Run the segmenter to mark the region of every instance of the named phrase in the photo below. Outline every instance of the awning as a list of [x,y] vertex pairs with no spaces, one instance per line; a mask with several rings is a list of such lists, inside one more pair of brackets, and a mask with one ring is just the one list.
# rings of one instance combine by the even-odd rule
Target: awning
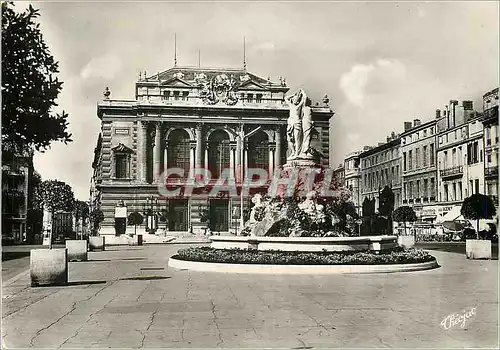
[[449,221],[465,220],[463,218],[463,216],[461,219],[461,206],[453,206],[452,209],[443,216],[438,217],[437,222],[439,223],[443,223]]
[[444,228],[449,231],[457,232],[461,231],[465,228],[467,224],[465,222],[451,221],[446,221],[442,223],[443,228]]

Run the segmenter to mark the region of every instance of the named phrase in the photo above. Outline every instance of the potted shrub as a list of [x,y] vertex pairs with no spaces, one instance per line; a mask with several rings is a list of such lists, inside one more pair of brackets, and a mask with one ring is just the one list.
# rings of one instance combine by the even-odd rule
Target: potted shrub
[[414,211],[411,207],[407,206],[401,206],[394,210],[392,214],[393,220],[399,223],[402,222],[404,226],[404,232],[405,232],[404,236],[398,236],[398,244],[405,247],[410,247],[414,246],[415,242],[415,235],[407,235],[406,222],[415,222],[417,219],[416,215]]
[[461,209],[461,213],[465,219],[472,220],[476,220],[476,239],[466,239],[466,257],[469,259],[491,259],[491,240],[487,239],[480,239],[479,230],[479,220],[484,219],[490,219],[494,217],[496,213],[495,204],[491,198],[482,194],[474,194],[471,196],[466,198],[463,203]]

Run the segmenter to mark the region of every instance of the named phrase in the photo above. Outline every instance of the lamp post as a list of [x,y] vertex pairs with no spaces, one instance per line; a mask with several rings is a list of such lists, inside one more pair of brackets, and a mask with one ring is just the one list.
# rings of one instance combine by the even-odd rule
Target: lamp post
[[146,218],[146,222],[147,228],[149,225],[149,220],[151,217],[151,225],[150,230],[152,230],[156,231],[156,213],[158,209],[158,200],[155,196],[152,196],[148,197],[145,204],[143,204],[143,213],[145,214]]

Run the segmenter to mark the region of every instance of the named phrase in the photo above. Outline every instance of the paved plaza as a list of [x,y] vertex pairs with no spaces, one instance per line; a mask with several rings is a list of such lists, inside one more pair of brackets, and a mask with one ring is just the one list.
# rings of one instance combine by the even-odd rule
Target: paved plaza
[[[463,254],[435,251],[430,252],[439,260],[440,268],[427,271],[389,274],[309,276],[222,274],[169,269],[167,265],[168,258],[185,245],[168,244],[136,247],[121,246],[110,247],[108,251],[89,253],[89,262],[69,262],[70,286],[30,288],[29,272],[25,271],[3,280],[2,345],[9,348],[140,348],[144,347],[179,348],[235,348],[306,348],[413,347],[424,348],[475,347],[498,348],[498,261],[468,261]],[[439,325],[446,316],[476,307],[475,317],[468,319],[463,328],[459,325],[446,330]]]

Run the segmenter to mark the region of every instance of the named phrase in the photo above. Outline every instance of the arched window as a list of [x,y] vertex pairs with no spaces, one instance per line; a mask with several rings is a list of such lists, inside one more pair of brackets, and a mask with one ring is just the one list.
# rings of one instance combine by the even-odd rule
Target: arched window
[[171,132],[168,139],[167,158],[167,166],[170,168],[180,168],[184,169],[184,177],[188,176],[190,169],[190,141],[188,133],[182,129],[176,129]]
[[260,131],[248,139],[248,168],[258,168],[268,170],[269,168],[269,147],[268,136],[264,131]]
[[208,169],[211,173],[212,179],[220,178],[219,177],[224,169],[229,168],[230,164],[230,153],[229,136],[225,131],[221,130],[215,130],[210,136],[208,142]]

